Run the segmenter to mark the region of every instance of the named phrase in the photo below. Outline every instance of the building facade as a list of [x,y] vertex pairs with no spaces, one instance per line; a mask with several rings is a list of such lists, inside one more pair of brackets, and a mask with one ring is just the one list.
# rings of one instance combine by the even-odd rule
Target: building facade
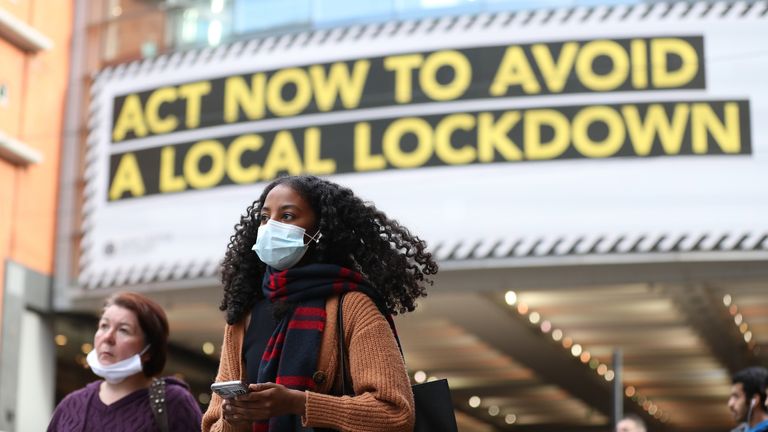
[[54,405],[52,382],[55,375],[55,355],[51,304],[60,153],[65,132],[63,127],[69,72],[69,47],[72,25],[72,5],[63,1],[51,2],[30,0],[14,1],[0,1],[0,261],[0,313],[2,330],[0,344],[0,430],[42,430],[47,423],[47,419],[39,417],[39,409],[49,413]]
[[82,384],[87,326],[104,297],[117,290],[143,290],[167,307],[175,350],[168,370],[188,379],[203,409],[215,370],[223,320],[217,308],[221,293],[215,276],[233,226],[266,183],[282,174],[316,174],[345,184],[426,239],[443,268],[417,312],[397,319],[413,381],[445,376],[452,385],[461,430],[607,431],[620,411],[638,413],[655,430],[721,430],[733,425],[726,408],[730,374],[747,365],[766,363],[768,302],[764,297],[768,235],[766,193],[768,131],[761,120],[768,113],[767,60],[762,43],[768,36],[767,2],[715,2],[313,1],[123,1],[76,2],[72,87],[66,127],[82,132],[64,145],[76,156],[62,163],[60,207],[54,304],[61,333],[74,342],[58,348],[60,370],[73,370],[57,382],[57,397]]

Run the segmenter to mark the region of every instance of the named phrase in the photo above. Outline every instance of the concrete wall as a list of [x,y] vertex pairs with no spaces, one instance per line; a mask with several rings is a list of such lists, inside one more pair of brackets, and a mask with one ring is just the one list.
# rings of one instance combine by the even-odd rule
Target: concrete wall
[[5,300],[2,312],[3,329],[0,345],[0,384],[3,390],[0,394],[0,431],[22,431],[45,430],[54,406],[54,379],[56,354],[53,340],[51,304],[52,281],[50,277],[10,261],[5,262]]

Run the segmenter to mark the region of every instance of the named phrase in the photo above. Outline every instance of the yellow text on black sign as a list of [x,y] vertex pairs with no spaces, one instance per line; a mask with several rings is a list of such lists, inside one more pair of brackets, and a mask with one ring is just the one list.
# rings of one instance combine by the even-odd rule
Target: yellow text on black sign
[[698,36],[665,37],[652,38],[604,39],[482,47],[459,50],[449,49],[292,67],[165,86],[119,96],[114,99],[110,138],[115,142],[213,126],[314,113],[430,102],[556,94],[705,88],[703,38]]
[[215,138],[115,154],[111,155],[108,200],[112,201],[138,197],[268,181],[281,174],[312,174],[321,175],[441,166],[568,159],[589,159],[691,155],[742,155],[751,153],[749,103],[742,100],[729,100],[535,108],[531,109],[458,113],[421,117],[408,117],[328,125]]

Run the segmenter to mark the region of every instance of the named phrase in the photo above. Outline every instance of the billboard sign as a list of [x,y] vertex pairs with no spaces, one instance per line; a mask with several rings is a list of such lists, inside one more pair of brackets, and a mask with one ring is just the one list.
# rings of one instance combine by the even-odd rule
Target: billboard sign
[[762,185],[768,180],[768,125],[758,120],[768,116],[768,60],[762,42],[768,39],[768,19],[762,3],[725,5],[679,3],[476,15],[368,25],[275,37],[161,57],[106,70],[97,77],[92,94],[80,284],[92,287],[213,274],[241,212],[258,196],[263,185],[282,174],[324,175],[353,189],[442,249],[442,258],[451,258],[465,245],[484,247],[490,255],[515,255],[515,246],[528,242],[525,253],[590,253],[577,247],[584,239],[609,238],[615,252],[630,252],[645,239],[700,243],[734,236],[759,249],[768,224],[768,194]]

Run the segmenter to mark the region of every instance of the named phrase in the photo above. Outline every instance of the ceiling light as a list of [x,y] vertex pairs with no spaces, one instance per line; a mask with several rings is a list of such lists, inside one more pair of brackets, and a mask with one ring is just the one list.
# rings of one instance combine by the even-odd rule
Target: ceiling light
[[477,396],[473,396],[469,398],[468,403],[470,407],[475,408],[479,407],[481,403],[481,398]]
[[574,357],[578,357],[580,356],[582,352],[582,348],[580,344],[576,344],[572,346],[571,351],[571,352]]
[[67,344],[68,340],[67,336],[62,334],[58,334],[60,335],[56,335],[54,339],[57,346],[64,346]]
[[615,374],[614,371],[610,370],[608,370],[605,374],[604,376],[605,380],[610,382],[611,381],[615,378]]
[[543,321],[540,328],[543,333],[547,333],[551,330],[552,326],[550,322],[546,320],[544,321]]
[[524,303],[519,303],[517,307],[518,312],[522,315],[523,315],[527,314],[529,309],[527,305]]
[[513,291],[510,290],[505,293],[505,302],[510,306],[512,306],[516,304],[517,300],[517,294]]
[[209,342],[205,342],[202,346],[202,350],[205,354],[210,355],[214,353],[215,348],[213,343]]
[[81,350],[84,354],[88,354],[89,353],[93,350],[93,346],[89,343],[85,343],[81,345]]
[[500,411],[499,407],[494,405],[495,406],[490,406],[488,411],[490,416],[496,416],[498,415]]
[[565,337],[562,342],[563,347],[567,349],[571,348],[571,347],[573,344],[573,339],[569,337]]
[[743,315],[740,313],[739,313],[734,316],[734,321],[736,325],[738,325],[742,324],[743,320]]
[[723,304],[727,307],[731,305],[732,299],[731,295],[730,294],[726,294],[723,298]]
[[558,329],[556,329],[552,332],[552,336],[553,340],[558,341],[562,340],[563,334],[562,330]]
[[505,422],[508,424],[514,424],[517,420],[517,416],[514,414],[509,414],[505,416]]
[[631,397],[635,395],[636,394],[636,390],[634,386],[628,386],[625,390],[625,394],[627,397]]
[[422,383],[426,381],[427,377],[427,376],[426,372],[422,371],[416,371],[414,375],[414,381],[418,383]]
[[752,339],[752,332],[750,331],[748,331],[744,333],[744,338],[745,342],[749,343]]
[[529,321],[533,324],[537,324],[540,320],[540,314],[537,312],[532,312],[529,317]]
[[597,368],[597,373],[602,376],[603,375],[609,370],[605,364],[600,364]]
[[588,351],[585,351],[581,354],[580,359],[582,363],[586,363],[590,361],[591,355]]

